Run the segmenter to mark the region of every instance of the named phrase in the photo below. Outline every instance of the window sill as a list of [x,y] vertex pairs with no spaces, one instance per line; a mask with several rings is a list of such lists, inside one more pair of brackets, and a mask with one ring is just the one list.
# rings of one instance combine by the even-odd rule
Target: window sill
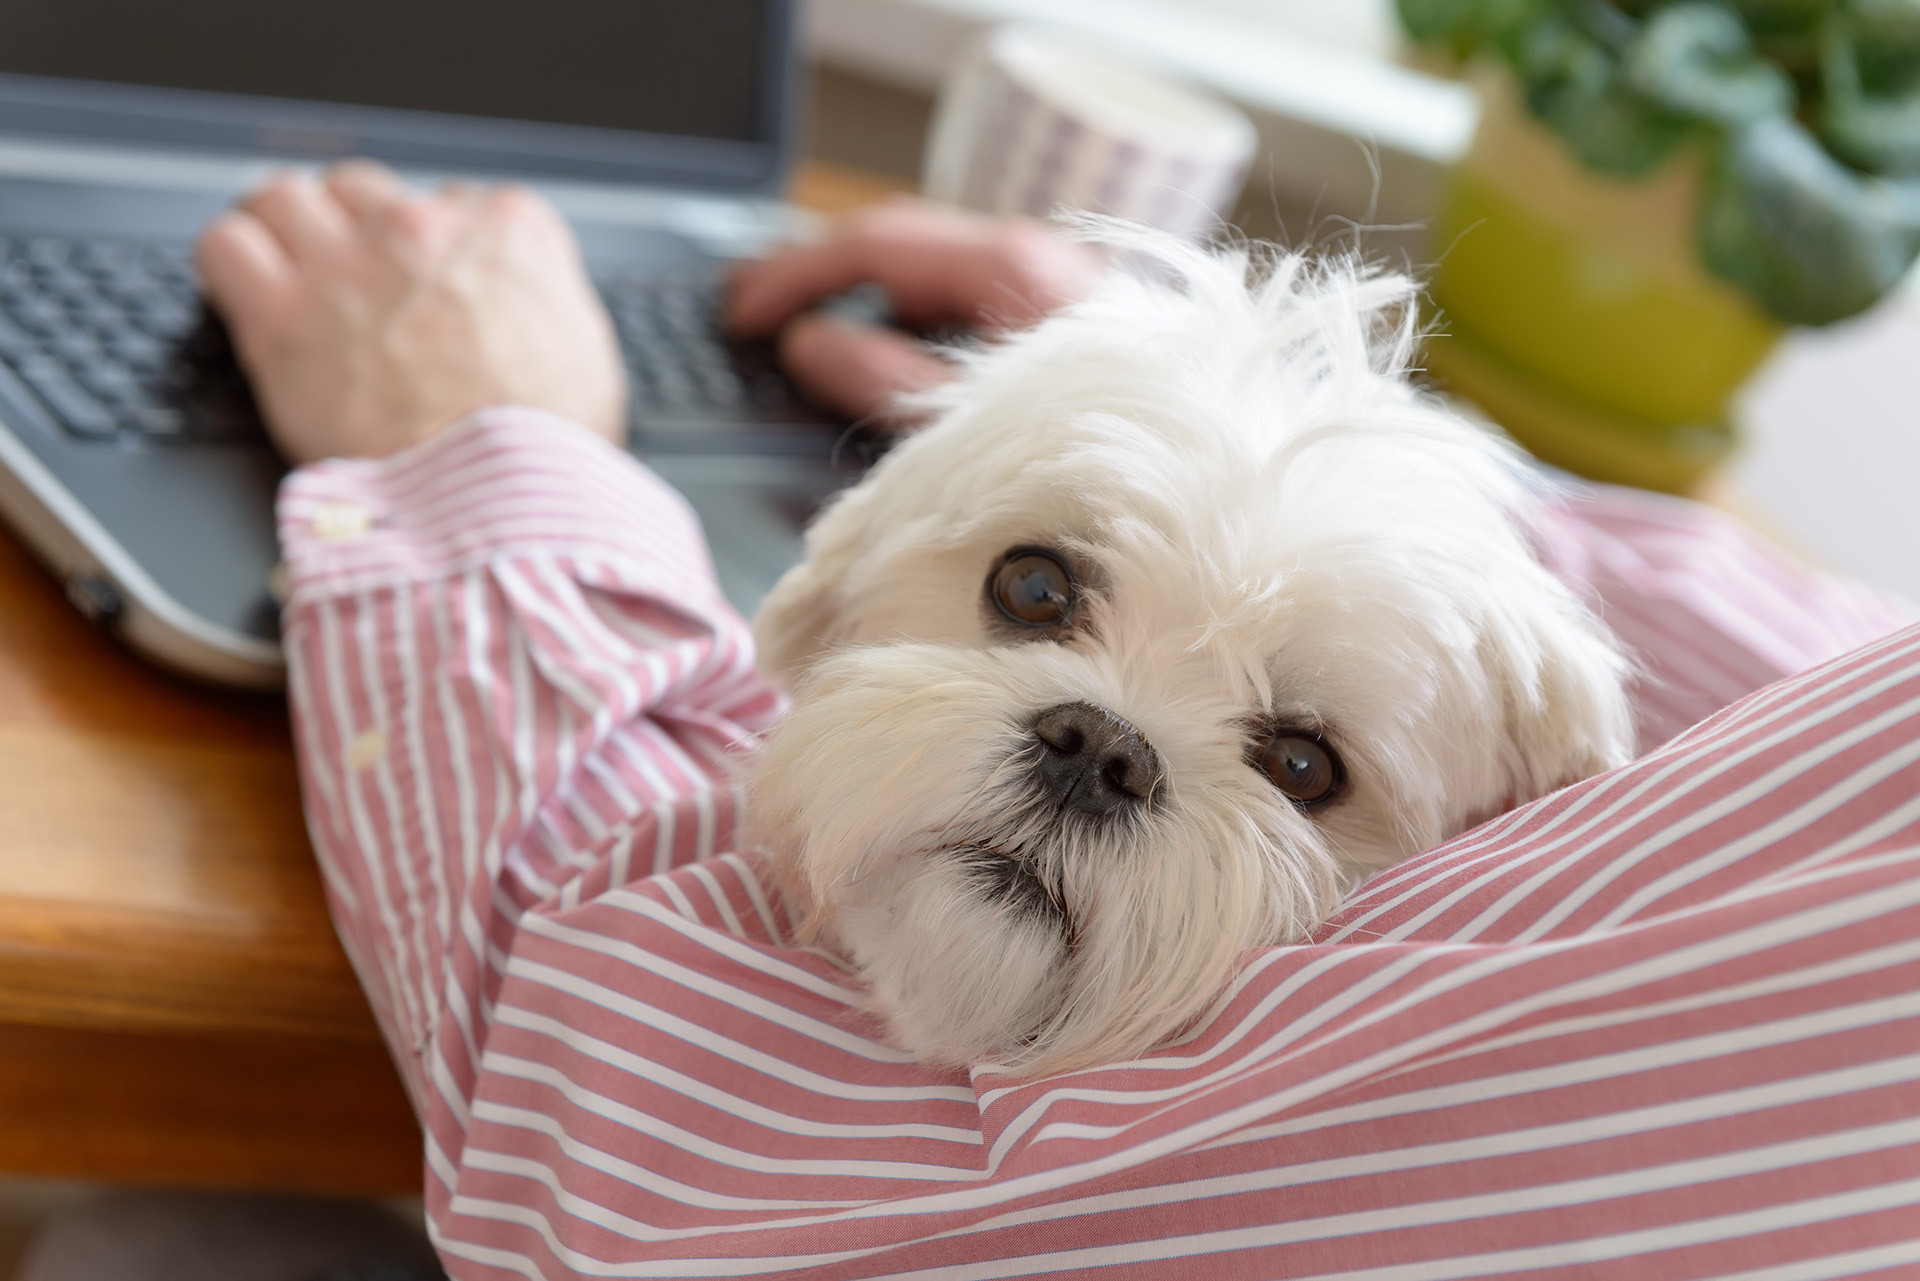
[[1269,171],[1256,176],[1280,202],[1316,202],[1322,212],[1388,223],[1422,219],[1430,211],[1437,171],[1464,150],[1477,120],[1477,104],[1467,87],[1399,65],[1387,58],[1294,36],[1272,22],[1230,12],[1178,8],[1169,0],[1105,0],[1096,7],[1081,0],[813,0],[806,15],[809,50],[822,62],[921,92],[936,88],[952,59],[980,30],[1002,21],[1023,20],[1085,32],[1089,38],[1208,86],[1239,103],[1258,123]]

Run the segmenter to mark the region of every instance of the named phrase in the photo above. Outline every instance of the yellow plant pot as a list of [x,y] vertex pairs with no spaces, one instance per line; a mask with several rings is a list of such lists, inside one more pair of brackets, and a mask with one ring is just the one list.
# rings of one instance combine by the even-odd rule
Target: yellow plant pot
[[1614,179],[1586,171],[1555,136],[1525,114],[1510,88],[1494,83],[1483,94],[1485,109],[1474,143],[1446,183],[1434,246],[1438,264],[1432,287],[1439,332],[1427,345],[1427,366],[1449,390],[1476,402],[1526,447],[1547,462],[1599,479],[1683,493],[1726,457],[1737,441],[1727,415],[1732,397],[1777,343],[1784,329],[1741,292],[1704,272],[1693,247],[1700,165],[1690,152],[1640,182]]

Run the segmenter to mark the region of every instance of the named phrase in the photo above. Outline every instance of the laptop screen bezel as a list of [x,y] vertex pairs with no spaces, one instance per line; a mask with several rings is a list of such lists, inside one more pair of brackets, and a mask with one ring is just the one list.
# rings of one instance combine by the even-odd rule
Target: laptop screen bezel
[[752,139],[744,141],[259,96],[0,73],[0,132],[80,142],[144,146],[313,162],[365,155],[408,170],[486,174],[751,194],[774,194],[784,182],[793,151],[796,117],[795,0],[765,0]]

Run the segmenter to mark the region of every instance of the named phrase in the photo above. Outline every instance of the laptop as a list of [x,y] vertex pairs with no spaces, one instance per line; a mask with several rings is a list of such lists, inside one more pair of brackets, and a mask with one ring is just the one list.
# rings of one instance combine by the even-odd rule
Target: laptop
[[277,556],[271,506],[284,466],[269,445],[222,328],[199,301],[190,249],[199,227],[278,165],[371,155],[422,181],[454,174],[532,182],[570,216],[622,341],[633,393],[630,447],[687,496],[703,520],[725,593],[748,613],[799,553],[798,529],[867,459],[840,423],[804,404],[778,374],[767,347],[727,343],[714,320],[726,264],[794,234],[798,213],[778,201],[794,143],[794,0],[218,0],[0,0],[0,514],[63,582],[75,606],[156,663],[219,684],[270,689],[285,679],[272,584]]

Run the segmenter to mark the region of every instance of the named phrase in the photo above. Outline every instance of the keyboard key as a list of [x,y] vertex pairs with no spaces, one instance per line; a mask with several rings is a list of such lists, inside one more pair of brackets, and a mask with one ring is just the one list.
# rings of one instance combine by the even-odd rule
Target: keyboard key
[[197,309],[169,296],[154,294],[142,298],[133,308],[133,320],[146,332],[160,338],[174,338],[182,335],[191,328],[198,316]]
[[661,317],[661,331],[667,338],[685,347],[712,337],[713,333],[709,318],[695,314],[669,313]]
[[653,403],[668,408],[685,408],[696,401],[696,389],[693,380],[682,370],[666,367],[653,370]]
[[70,306],[70,312],[76,321],[99,335],[107,335],[126,328],[127,320],[124,309],[115,301],[97,295],[93,298]]
[[118,360],[138,372],[150,374],[155,373],[164,365],[170,354],[168,346],[147,333],[133,329],[124,329],[108,336],[104,345]]
[[139,255],[144,266],[156,272],[171,271],[190,271],[194,249],[190,245],[169,244],[148,244],[140,247]]
[[703,379],[700,386],[709,404],[719,409],[740,409],[748,403],[746,391],[739,381],[729,374],[723,377]]
[[169,296],[163,286],[143,268],[135,267],[98,281],[98,289],[124,307],[142,297],[155,295]]
[[776,375],[763,373],[746,379],[748,399],[757,407],[767,410],[776,410],[792,406],[797,398],[790,384]]
[[98,241],[79,244],[69,257],[73,264],[100,280],[114,280],[142,270],[138,251],[132,246],[120,242]]
[[72,368],[98,364],[107,359],[105,351],[91,333],[77,327],[72,327],[48,337],[44,345],[48,350]]
[[169,362],[161,365],[153,371],[140,373],[140,382],[146,398],[158,403],[176,403],[191,390],[198,379],[194,371],[180,364]]
[[4,316],[0,314],[0,357],[13,361],[42,354],[42,346],[36,338],[22,329]]
[[97,362],[76,370],[77,380],[89,391],[110,405],[123,406],[147,403],[146,391],[137,377],[125,367],[116,363]]
[[65,266],[68,262],[70,241],[51,237],[32,237],[24,240],[20,257],[32,266],[43,268],[56,268]]
[[656,335],[640,333],[626,343],[627,353],[632,362],[648,366],[659,366],[675,363],[676,349]]
[[46,358],[23,360],[16,367],[22,378],[66,429],[78,436],[91,439],[107,439],[117,434],[118,420],[107,408],[72,380],[57,362]]
[[71,326],[65,309],[42,297],[29,296],[17,298],[8,304],[7,309],[20,326],[42,336],[60,334]]
[[98,297],[97,289],[92,279],[84,273],[69,267],[37,271],[36,278],[39,286],[47,296],[72,304],[85,303]]

